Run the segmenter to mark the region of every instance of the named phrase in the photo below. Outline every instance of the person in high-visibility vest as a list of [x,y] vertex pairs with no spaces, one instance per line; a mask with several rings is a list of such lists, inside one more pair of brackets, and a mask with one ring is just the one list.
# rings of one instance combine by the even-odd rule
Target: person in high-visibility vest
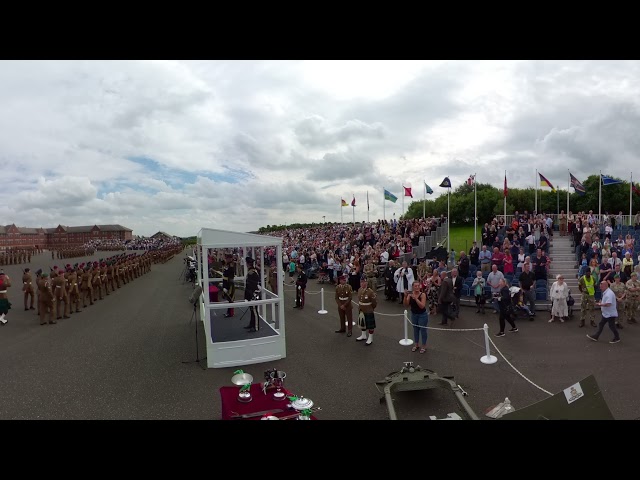
[[584,327],[587,316],[589,316],[591,326],[596,327],[594,310],[595,306],[595,279],[591,274],[590,268],[587,268],[584,275],[580,279],[578,284],[580,292],[582,293],[581,307],[581,311],[579,327]]

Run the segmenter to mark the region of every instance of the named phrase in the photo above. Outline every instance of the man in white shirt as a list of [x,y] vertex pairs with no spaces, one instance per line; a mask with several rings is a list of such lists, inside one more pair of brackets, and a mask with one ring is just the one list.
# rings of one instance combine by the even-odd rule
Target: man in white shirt
[[602,318],[598,326],[597,333],[586,336],[593,341],[597,341],[604,328],[605,324],[608,324],[615,337],[609,342],[613,344],[620,342],[620,338],[619,333],[616,327],[616,323],[618,318],[617,306],[617,302],[615,294],[609,287],[609,283],[605,281],[600,283],[600,288],[602,292],[602,300],[596,303],[596,305],[601,307]]
[[380,262],[381,264],[385,264],[388,263],[389,258],[389,254],[388,251],[384,250],[380,255]]

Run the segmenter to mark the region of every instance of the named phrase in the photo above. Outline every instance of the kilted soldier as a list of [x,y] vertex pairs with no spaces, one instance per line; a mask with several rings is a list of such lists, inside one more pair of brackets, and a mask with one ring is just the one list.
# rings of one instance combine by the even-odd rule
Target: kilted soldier
[[5,325],[8,321],[6,316],[11,308],[11,304],[8,299],[7,288],[11,286],[10,277],[4,273],[4,271],[0,270],[0,324]]
[[40,319],[40,325],[44,325],[47,324],[45,320],[48,316],[48,324],[55,324],[57,323],[53,318],[53,295],[48,272],[43,272],[38,283],[38,288],[39,292],[38,299],[39,306],[38,307]]
[[301,264],[298,264],[297,268],[298,270],[298,274],[296,282],[296,300],[294,308],[298,308],[303,309],[305,302],[305,292],[307,284],[307,276]]
[[359,305],[358,324],[362,331],[362,334],[355,341],[361,341],[366,340],[366,345],[371,345],[374,331],[376,327],[374,311],[377,305],[377,298],[376,294],[372,289],[368,287],[368,282],[366,277],[362,277],[360,284],[360,288],[358,291],[358,301]]
[[580,277],[578,285],[579,289],[582,294],[581,307],[581,311],[579,327],[584,327],[587,316],[590,318],[590,325],[593,327],[597,327],[594,316],[595,300],[595,284],[596,280],[591,276],[591,270],[587,268],[584,275]]
[[32,276],[29,268],[25,268],[22,279],[23,285],[22,289],[24,293],[24,307],[25,311],[29,310],[34,310],[34,288]]
[[[227,299],[229,303],[234,303],[235,287],[234,280],[235,272],[235,268],[233,260],[233,257],[230,253],[225,256],[225,266],[223,270],[223,280],[222,284],[223,298]],[[224,317],[234,317],[234,308],[228,308],[226,314],[225,312]]]
[[[352,326],[353,322],[352,317],[352,301],[353,289],[347,282],[347,276],[342,274],[339,278],[339,284],[336,288],[335,293],[335,299],[338,306],[339,320],[339,330],[336,330],[335,333],[347,333],[348,338],[352,336]],[[345,321],[346,323],[346,331],[345,328]]]
[[626,309],[626,313],[627,323],[637,323],[634,317],[636,312],[637,312],[640,301],[640,281],[638,281],[638,276],[637,272],[632,272],[630,280],[626,281],[627,294]]
[[[250,301],[259,299],[260,287],[260,274],[258,269],[254,265],[254,260],[250,257],[246,257],[245,261],[248,268],[246,278],[244,298],[245,300]],[[257,313],[256,306],[250,306],[250,324],[244,327],[244,328],[249,330],[249,332],[255,332],[259,330],[258,314]]]
[[[68,314],[69,308],[69,304],[65,278],[62,269],[55,274],[52,274],[52,281],[51,279],[56,315],[56,321],[63,318],[70,318]],[[61,310],[61,308],[64,303],[64,306]]]

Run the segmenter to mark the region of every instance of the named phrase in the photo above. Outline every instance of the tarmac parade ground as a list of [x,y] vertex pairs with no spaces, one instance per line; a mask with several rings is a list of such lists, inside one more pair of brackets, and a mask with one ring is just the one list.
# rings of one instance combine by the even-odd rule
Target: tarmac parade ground
[[[221,410],[219,387],[229,384],[235,368],[201,370],[195,363],[181,363],[195,358],[193,309],[187,300],[193,289],[182,281],[183,254],[164,264],[152,264],[151,271],[92,306],[53,325],[40,326],[35,311],[24,311],[21,287],[22,268],[29,266],[31,270],[107,257],[115,252],[97,252],[96,256],[54,261],[47,252],[35,257],[30,264],[3,267],[13,281],[8,293],[12,305],[8,324],[0,328],[0,419],[219,419]],[[549,397],[515,372],[493,348],[499,362],[490,366],[479,362],[485,351],[482,331],[429,330],[428,351],[422,355],[398,343],[404,335],[401,305],[385,301],[381,290],[376,315],[377,327],[371,347],[354,340],[360,334],[356,326],[352,337],[333,332],[339,327],[332,286],[309,280],[305,310],[294,310],[294,287],[285,286],[287,357],[280,361],[241,367],[259,382],[265,370],[275,367],[287,373],[285,384],[293,393],[310,398],[323,410],[316,415],[321,419],[388,419],[388,412],[374,383],[410,361],[444,375],[452,375],[468,394],[467,401],[483,420],[486,411],[508,397],[516,410]],[[599,343],[585,338],[594,328],[577,328],[579,311],[569,323],[547,323],[549,312],[539,312],[535,321],[520,320],[519,331],[496,339],[498,315],[477,315],[473,307],[462,307],[455,329],[480,328],[487,321],[494,342],[512,364],[539,387],[555,394],[593,373],[615,419],[634,419],[640,416],[639,386],[635,369],[640,360],[640,325],[625,326],[620,344],[608,344],[612,333],[605,328]],[[434,390],[399,394],[396,408],[401,419],[427,419],[431,414],[441,418],[456,407],[448,397]],[[324,287],[326,315],[319,315],[320,289]],[[439,328],[440,317],[430,319],[429,326]],[[200,356],[205,352],[205,338],[200,334]]]

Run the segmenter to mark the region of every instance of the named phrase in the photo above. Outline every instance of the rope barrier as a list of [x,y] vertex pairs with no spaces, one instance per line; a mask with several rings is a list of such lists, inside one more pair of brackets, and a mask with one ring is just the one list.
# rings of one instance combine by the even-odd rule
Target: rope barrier
[[495,344],[491,338],[489,338],[490,343],[492,344],[495,349],[511,368],[517,373],[524,379],[532,385],[550,396],[553,396],[553,394],[539,386],[529,379],[523,374],[515,367],[511,364],[498,348]]

